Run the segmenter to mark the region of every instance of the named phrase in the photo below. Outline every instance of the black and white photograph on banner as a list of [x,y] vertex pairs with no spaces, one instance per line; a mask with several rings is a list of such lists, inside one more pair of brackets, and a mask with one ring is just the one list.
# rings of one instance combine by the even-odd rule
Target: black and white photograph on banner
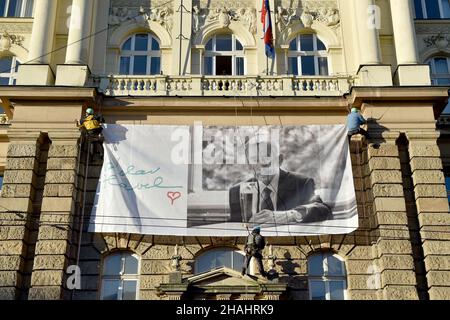
[[[201,188],[192,192],[197,194],[188,204],[188,217],[190,226],[199,226],[203,224],[216,224],[220,221],[226,222],[230,228],[237,228],[243,223],[250,227],[260,225],[267,232],[276,232],[279,236],[299,233],[320,234],[329,232],[334,233],[345,233],[358,223],[354,220],[357,215],[356,202],[345,128],[341,126],[267,126],[263,127],[203,127],[203,162],[200,168],[193,169],[190,176],[194,182],[201,179]],[[199,205],[193,205],[203,195]],[[229,201],[223,201],[227,196]]]
[[358,227],[358,217],[346,128],[340,125],[278,126],[222,126],[196,126],[107,125],[105,129],[105,160],[91,217],[90,230],[101,232],[131,232],[141,234],[162,234],[196,236],[244,236],[252,228],[259,225],[267,236],[342,234],[353,232]]

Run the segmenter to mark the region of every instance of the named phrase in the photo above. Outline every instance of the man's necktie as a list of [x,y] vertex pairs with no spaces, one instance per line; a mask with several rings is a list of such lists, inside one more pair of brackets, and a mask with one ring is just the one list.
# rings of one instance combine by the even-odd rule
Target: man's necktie
[[263,190],[262,195],[262,197],[261,210],[265,210],[274,211],[274,205],[271,198],[272,191],[268,188],[267,187]]

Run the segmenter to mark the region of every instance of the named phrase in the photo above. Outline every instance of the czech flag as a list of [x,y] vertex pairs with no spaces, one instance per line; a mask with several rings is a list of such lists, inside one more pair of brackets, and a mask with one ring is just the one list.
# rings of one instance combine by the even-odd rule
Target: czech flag
[[273,41],[273,37],[272,24],[271,20],[270,11],[269,0],[263,0],[263,4],[261,13],[262,13],[261,17],[261,21],[263,25],[264,39],[265,46],[266,50],[265,49],[266,56],[273,59],[275,56],[275,51]]

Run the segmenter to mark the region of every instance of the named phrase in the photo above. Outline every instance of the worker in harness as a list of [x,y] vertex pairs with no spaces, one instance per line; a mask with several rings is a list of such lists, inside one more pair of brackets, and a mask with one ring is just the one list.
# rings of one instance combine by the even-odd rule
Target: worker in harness
[[260,233],[260,227],[255,227],[252,231],[252,233],[248,235],[244,250],[246,254],[243,267],[241,273],[244,277],[247,273],[250,261],[253,256],[257,262],[258,266],[261,276],[267,277],[267,273],[265,272],[264,267],[262,261],[262,252],[265,246],[265,239]]
[[85,117],[78,122],[78,126],[82,133],[84,133],[89,140],[91,142],[95,144],[97,150],[102,157],[103,155],[103,149],[101,145],[104,139],[102,133],[103,129],[102,124],[106,122],[102,115],[95,115],[93,108],[88,108],[86,111]]
[[78,126],[83,131],[89,136],[92,137],[100,137],[103,129],[101,124],[105,122],[103,116],[94,114],[94,110],[92,108],[88,108],[86,111],[85,117],[81,119]]
[[348,131],[348,135],[349,141],[353,135],[360,134],[364,136],[368,139],[371,139],[369,133],[365,130],[361,128],[361,125],[367,124],[367,120],[362,116],[357,108],[352,108],[351,113],[348,115],[347,120]]

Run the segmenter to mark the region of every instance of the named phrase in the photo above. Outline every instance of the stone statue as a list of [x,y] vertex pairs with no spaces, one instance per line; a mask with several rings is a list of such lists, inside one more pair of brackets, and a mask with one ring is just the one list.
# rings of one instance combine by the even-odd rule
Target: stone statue
[[246,24],[248,27],[248,29],[252,34],[256,34],[257,30],[257,13],[255,8],[247,8],[245,11],[244,16],[244,20]]
[[201,25],[203,25],[205,20],[206,16],[205,14],[202,14],[202,9],[200,9],[196,4],[193,8],[193,19],[194,23],[193,24],[193,28],[194,32],[198,32],[200,29]]

